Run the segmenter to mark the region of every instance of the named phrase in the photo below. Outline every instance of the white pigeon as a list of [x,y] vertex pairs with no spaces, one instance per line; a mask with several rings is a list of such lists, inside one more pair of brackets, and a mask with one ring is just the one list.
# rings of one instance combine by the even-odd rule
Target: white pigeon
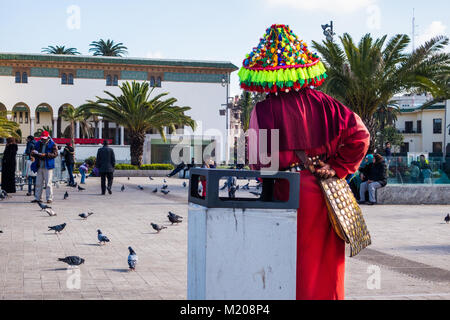
[[49,208],[45,209],[45,210],[49,216],[55,216],[57,215],[52,209]]

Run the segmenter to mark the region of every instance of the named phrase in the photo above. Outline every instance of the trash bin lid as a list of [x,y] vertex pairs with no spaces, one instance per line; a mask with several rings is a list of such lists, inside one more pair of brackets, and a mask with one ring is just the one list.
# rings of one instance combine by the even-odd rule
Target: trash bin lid
[[[300,179],[300,174],[296,172],[277,172],[242,170],[236,170],[201,168],[193,168],[190,170],[188,202],[200,205],[210,208],[250,208],[283,209],[298,209],[299,203]],[[221,181],[226,181],[229,177],[233,177],[237,179],[257,179],[261,182],[258,190],[254,186],[242,193],[242,189],[236,192],[234,197],[232,196],[233,190],[229,191],[225,186],[221,187]],[[275,183],[278,179],[287,181],[289,188],[288,200],[284,201],[279,200],[274,197]],[[206,192],[204,196],[199,192],[200,185],[205,185]],[[227,189],[225,192],[227,196],[221,195],[220,188]]]

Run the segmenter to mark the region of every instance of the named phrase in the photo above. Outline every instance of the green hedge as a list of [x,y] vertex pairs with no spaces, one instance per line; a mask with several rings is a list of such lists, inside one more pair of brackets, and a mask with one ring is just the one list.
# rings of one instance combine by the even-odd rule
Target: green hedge
[[138,169],[143,170],[173,170],[174,168],[174,166],[170,164],[144,164]]
[[173,170],[173,165],[169,164],[145,164],[139,167],[135,165],[127,164],[117,164],[115,167],[116,170]]

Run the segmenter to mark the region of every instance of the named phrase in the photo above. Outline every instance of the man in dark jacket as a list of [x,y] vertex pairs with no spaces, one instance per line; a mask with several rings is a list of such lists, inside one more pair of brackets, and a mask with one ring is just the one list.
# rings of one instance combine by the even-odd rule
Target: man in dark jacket
[[64,148],[63,152],[62,153],[65,163],[68,173],[69,178],[69,182],[68,185],[71,186],[75,186],[75,180],[74,182],[73,172],[75,161],[75,152],[73,147],[72,147],[70,142],[68,142]]
[[[105,194],[107,188],[109,194],[113,193],[111,191],[113,180],[113,176],[115,164],[115,155],[113,149],[108,146],[108,141],[104,139],[103,147],[99,149],[97,153],[96,166],[99,170],[101,178],[101,187],[102,195],[106,195]],[[107,178],[107,187],[105,184]]]
[[367,165],[364,171],[367,181],[362,182],[360,186],[360,204],[366,203],[365,196],[366,191],[370,192],[369,193],[369,202],[366,204],[373,205],[376,203],[376,189],[386,186],[387,182],[387,166],[383,158],[380,154],[375,154],[372,164]]

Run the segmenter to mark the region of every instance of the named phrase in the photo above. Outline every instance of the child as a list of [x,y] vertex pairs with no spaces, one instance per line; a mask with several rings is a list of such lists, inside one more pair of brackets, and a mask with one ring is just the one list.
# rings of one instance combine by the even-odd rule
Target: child
[[26,161],[25,176],[27,178],[28,182],[28,193],[25,195],[30,196],[32,195],[31,192],[32,186],[33,184],[33,196],[35,193],[35,189],[36,179],[37,173],[35,172],[31,169],[31,165],[34,161],[35,160],[33,156],[29,156],[31,157]]
[[88,165],[85,161],[81,166],[80,164],[79,171],[81,175],[81,179],[80,184],[85,184],[86,173],[88,172],[89,164]]

